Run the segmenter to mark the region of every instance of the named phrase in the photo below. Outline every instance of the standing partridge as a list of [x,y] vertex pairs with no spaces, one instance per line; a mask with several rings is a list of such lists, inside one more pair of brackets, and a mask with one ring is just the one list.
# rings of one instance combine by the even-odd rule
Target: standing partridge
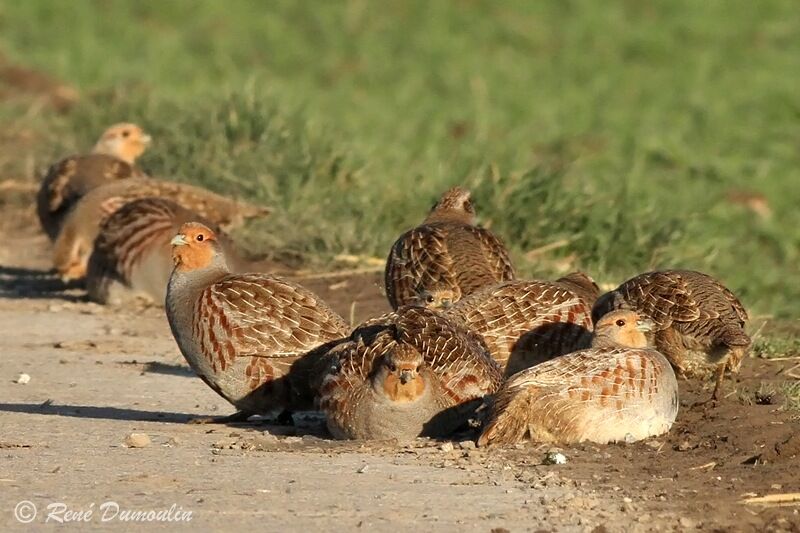
[[167,198],[223,227],[230,227],[240,224],[244,219],[265,215],[270,211],[263,207],[227,198],[202,188],[174,182],[163,181],[147,178],[132,178],[97,187],[88,193],[80,200],[67,218],[54,244],[53,257],[54,266],[64,280],[81,278],[85,275],[93,244],[103,222],[112,214],[129,202],[146,197],[156,197]]
[[134,177],[143,177],[144,173],[134,165],[136,160],[145,150],[152,139],[138,125],[126,123],[121,123],[110,127],[105,131],[92,150],[90,154],[70,156],[50,166],[42,181],[37,198],[37,213],[44,230],[51,240],[55,239],[67,214],[81,197],[94,188],[116,180]]
[[578,295],[557,282],[515,280],[484,288],[459,301],[450,308],[442,311],[445,316],[462,324],[472,331],[482,336],[492,356],[504,369],[507,376],[551,358],[590,346],[592,329],[591,309]]
[[394,310],[402,305],[422,303],[430,307],[432,302],[423,302],[431,293],[445,295],[447,303],[452,303],[484,286],[514,278],[514,271],[507,252],[501,241],[490,231],[475,224],[475,213],[468,190],[457,187],[447,191],[435,205],[423,224],[403,234],[394,244],[388,257],[385,272],[385,286],[388,299]]
[[159,306],[164,304],[167,284],[173,269],[171,240],[178,232],[183,224],[189,222],[201,222],[212,229],[224,251],[226,259],[233,272],[244,272],[247,266],[239,257],[231,240],[208,220],[168,199],[151,197],[133,201],[125,205],[105,220],[94,243],[88,265],[86,284],[89,299],[99,303],[119,304],[134,298],[143,296]]
[[651,326],[633,311],[616,311],[603,317],[596,325],[592,348],[567,354],[523,371],[509,378],[495,397],[489,419],[478,441],[479,446],[517,443],[529,435],[532,441],[565,444],[587,441],[603,444],[620,441],[631,442],[667,432],[675,420],[678,409],[678,388],[674,372],[665,357],[657,351],[647,347],[647,340],[643,332]]
[[679,375],[687,377],[704,377],[716,372],[716,381],[712,399],[716,401],[726,369],[737,372],[752,343],[744,329],[749,316],[742,304],[727,288],[711,277],[700,272],[681,270],[668,270],[645,273],[626,281],[616,289],[602,296],[596,303],[593,310],[593,317],[598,318],[614,309],[632,309],[654,321],[654,346],[666,356]]
[[349,331],[348,325],[318,297],[299,285],[265,274],[231,274],[217,235],[205,225],[192,222],[183,225],[172,241],[175,266],[167,287],[166,311],[171,330],[180,349],[189,364],[203,381],[238,409],[238,413],[224,420],[240,420],[248,415],[285,410],[306,409],[313,406],[313,396],[309,383],[309,373],[318,357],[328,350],[330,344],[345,337]]
[[477,336],[431,310],[420,307],[401,307],[395,312],[362,325],[353,332],[349,341],[334,348],[329,355],[329,365],[322,377],[319,389],[319,406],[326,415],[329,428],[334,437],[342,439],[412,439],[418,436],[443,436],[451,433],[467,421],[484,396],[496,390],[501,381],[500,371]]

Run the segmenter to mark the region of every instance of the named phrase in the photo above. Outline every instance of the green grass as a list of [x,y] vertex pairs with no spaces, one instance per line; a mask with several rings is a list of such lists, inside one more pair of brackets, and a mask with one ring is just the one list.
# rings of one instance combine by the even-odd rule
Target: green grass
[[[282,1],[171,2],[0,0],[0,50],[16,62],[43,70],[77,87],[83,99],[66,115],[9,102],[0,112],[4,132],[34,131],[37,139],[25,152],[40,168],[57,155],[89,145],[107,124],[124,119],[140,122],[157,140],[142,162],[154,174],[194,182],[277,207],[273,217],[239,234],[248,246],[276,255],[292,255],[325,269],[339,253],[384,256],[398,233],[419,222],[438,194],[455,183],[472,187],[481,218],[508,242],[522,275],[549,276],[564,268],[583,268],[602,281],[617,282],[649,268],[692,267],[721,277],[757,315],[800,316],[800,12],[795,1],[550,1],[546,2],[461,0],[384,2]],[[772,213],[765,218],[728,198],[736,190],[763,196]],[[561,244],[543,253],[529,253],[553,242]]]

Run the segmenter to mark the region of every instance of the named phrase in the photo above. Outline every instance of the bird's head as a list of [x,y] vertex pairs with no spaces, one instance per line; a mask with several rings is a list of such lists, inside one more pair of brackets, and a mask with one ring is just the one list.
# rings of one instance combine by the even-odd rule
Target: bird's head
[[137,125],[130,123],[119,123],[108,128],[102,135],[94,147],[93,152],[113,156],[132,165],[137,158],[141,156],[151,141],[151,137],[147,134]]
[[648,346],[648,341],[645,333],[653,329],[653,322],[631,310],[616,310],[605,315],[595,324],[593,346],[597,347],[610,346],[615,346],[631,348],[644,348]]
[[182,225],[179,231],[170,242],[172,246],[172,255],[176,270],[180,272],[188,272],[206,269],[216,266],[220,266],[227,270],[223,251],[216,233],[202,223],[196,222],[190,222]]

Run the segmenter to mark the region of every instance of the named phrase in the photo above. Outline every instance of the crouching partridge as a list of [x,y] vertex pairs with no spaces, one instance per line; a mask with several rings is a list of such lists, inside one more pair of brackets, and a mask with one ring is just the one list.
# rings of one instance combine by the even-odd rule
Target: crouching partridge
[[349,341],[330,350],[328,367],[322,375],[319,391],[319,406],[326,415],[329,428],[334,437],[342,439],[412,439],[418,436],[445,436],[467,421],[484,396],[496,390],[501,380],[500,370],[488,354],[484,345],[478,337],[431,310],[419,307],[401,307],[395,312],[362,325],[353,332]]
[[675,375],[668,361],[656,350],[647,347],[647,339],[642,331],[650,327],[650,323],[631,311],[616,311],[603,317],[596,325],[591,349],[583,350],[559,357],[523,371],[509,378],[494,398],[491,415],[478,441],[478,446],[518,443],[528,436],[535,442],[566,444],[587,441],[603,444],[618,441],[631,442],[667,432],[675,420],[678,409],[678,390]]
[[66,216],[80,198],[94,188],[117,180],[133,177],[143,177],[144,173],[135,166],[135,161],[145,150],[152,139],[138,125],[126,123],[120,123],[112,126],[105,131],[89,154],[70,156],[50,166],[42,181],[37,197],[37,213],[44,230],[51,240],[55,239]]
[[138,297],[143,297],[158,305],[164,305],[167,285],[173,268],[171,240],[186,222],[200,222],[211,228],[224,252],[228,264],[233,272],[244,272],[246,265],[239,257],[231,240],[206,218],[167,199],[161,198],[145,198],[130,202],[114,213],[103,223],[95,240],[89,260],[86,278],[86,286],[89,298],[96,302],[106,304],[119,304]]
[[81,278],[85,276],[93,245],[102,224],[108,217],[129,202],[146,197],[158,197],[170,199],[204,217],[213,223],[225,228],[237,225],[247,218],[263,216],[270,211],[266,208],[227,198],[202,188],[180,183],[144,178],[132,178],[98,187],[86,194],[78,203],[66,219],[54,245],[53,256],[54,267],[64,280]]
[[435,205],[423,224],[403,234],[394,244],[388,257],[385,272],[385,286],[388,299],[394,309],[407,304],[420,304],[430,307],[436,295],[440,295],[444,307],[484,286],[514,278],[514,270],[504,245],[493,233],[475,224],[475,213],[469,191],[459,187],[455,187],[446,192]]
[[239,413],[226,420],[240,420],[251,414],[268,413],[283,410],[307,409],[313,407],[313,396],[309,384],[309,374],[319,354],[324,353],[331,343],[347,335],[349,329],[345,321],[314,294],[298,285],[266,274],[231,274],[224,252],[216,234],[206,226],[198,223],[184,224],[172,241],[175,266],[167,287],[166,304],[167,317],[177,344],[189,364],[203,381],[238,409]]
[[557,282],[516,280],[486,287],[459,301],[450,308],[442,311],[445,316],[462,324],[472,331],[482,336],[492,356],[505,371],[506,376],[547,360],[576,350],[589,347],[592,333],[591,309],[579,295]]
[[712,399],[716,401],[726,369],[736,373],[752,342],[744,330],[749,314],[733,293],[713,278],[700,272],[681,270],[668,270],[645,273],[626,281],[616,289],[602,296],[596,303],[593,310],[593,316],[598,318],[615,309],[631,309],[652,320],[654,324],[653,341],[656,348],[666,356],[679,375],[687,377],[705,377],[716,372],[716,381]]

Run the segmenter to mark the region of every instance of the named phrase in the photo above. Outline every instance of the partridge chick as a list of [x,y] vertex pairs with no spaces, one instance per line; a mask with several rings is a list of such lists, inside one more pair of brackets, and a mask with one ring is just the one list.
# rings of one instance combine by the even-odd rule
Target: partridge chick
[[458,186],[446,192],[433,208],[423,224],[403,234],[394,244],[388,257],[385,272],[385,283],[388,300],[394,309],[407,304],[418,304],[430,295],[424,291],[445,291],[450,295],[447,302],[452,303],[484,286],[514,278],[514,270],[504,245],[493,233],[476,225],[474,208],[468,191]]
[[749,316],[742,304],[727,288],[711,277],[700,272],[681,270],[667,270],[642,274],[625,282],[616,289],[602,296],[594,306],[593,315],[596,319],[614,309],[631,309],[654,321],[654,346],[666,356],[679,375],[687,377],[704,377],[716,371],[716,381],[712,399],[716,401],[726,369],[737,372],[752,343],[744,329]]
[[54,266],[64,280],[77,279],[85,276],[93,244],[104,221],[124,205],[135,200],[148,197],[159,197],[172,200],[185,208],[203,216],[213,223],[226,228],[241,224],[244,219],[262,216],[270,211],[266,208],[227,198],[202,188],[180,183],[164,181],[147,178],[132,178],[95,188],[80,200],[67,218],[54,244],[53,257]]
[[560,355],[590,346],[592,333],[591,308],[574,292],[557,282],[516,280],[486,287],[461,300],[442,312],[447,317],[462,324],[472,331],[482,336],[492,356],[505,371],[506,376]]
[[176,235],[185,222],[201,222],[213,230],[222,248],[227,261],[233,272],[246,272],[249,265],[240,258],[232,241],[217,226],[198,214],[164,198],[145,198],[128,203],[105,220],[94,243],[88,265],[86,284],[89,299],[99,303],[117,305],[138,297],[143,297],[158,305],[164,305],[166,289],[173,267],[171,239]]
[[518,443],[528,436],[535,442],[566,444],[587,441],[603,444],[618,441],[631,442],[667,432],[675,420],[678,409],[678,391],[676,378],[668,361],[656,350],[647,348],[647,339],[643,333],[651,324],[632,311],[616,311],[603,317],[596,325],[592,348],[564,355],[523,371],[509,378],[496,395],[489,420],[478,441],[478,446]]
[[328,426],[333,436],[342,439],[412,439],[420,435],[445,436],[466,422],[483,397],[497,389],[501,380],[500,370],[491,359],[479,338],[431,310],[418,307],[401,307],[395,312],[361,326],[354,331],[348,342],[333,349],[329,355],[330,363],[322,377],[319,393],[319,406],[326,415]]
[[50,166],[42,181],[37,198],[37,213],[44,230],[51,240],[55,239],[67,214],[81,197],[94,188],[116,180],[134,177],[143,177],[144,173],[134,165],[137,158],[141,156],[152,139],[137,124],[121,123],[112,126],[105,131],[89,154],[70,156]]
[[238,409],[239,413],[228,419],[240,420],[251,414],[310,408],[314,404],[308,373],[319,355],[327,350],[329,344],[347,335],[349,326],[318,297],[299,285],[265,274],[231,274],[224,252],[216,233],[204,225],[192,222],[183,225],[172,241],[175,266],[167,287],[166,311],[171,330],[180,349],[189,364],[203,381]]

